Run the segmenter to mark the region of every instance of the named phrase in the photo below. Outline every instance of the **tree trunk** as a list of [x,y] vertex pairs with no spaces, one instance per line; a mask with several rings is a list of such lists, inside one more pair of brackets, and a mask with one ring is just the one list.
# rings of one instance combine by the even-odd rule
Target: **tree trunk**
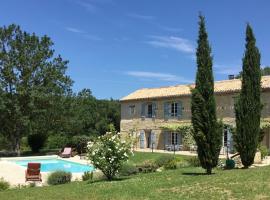
[[213,174],[212,173],[212,168],[207,168],[206,174],[207,173],[209,175]]
[[12,141],[13,141],[12,144],[12,150],[17,153],[17,156],[20,156],[20,135],[19,131],[16,131],[16,134],[13,136]]

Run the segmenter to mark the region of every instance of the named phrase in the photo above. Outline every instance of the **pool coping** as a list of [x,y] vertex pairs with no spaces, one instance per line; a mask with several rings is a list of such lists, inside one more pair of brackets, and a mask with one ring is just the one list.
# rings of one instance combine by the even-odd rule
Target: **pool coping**
[[[80,159],[78,160],[79,157],[77,157],[63,158],[57,155],[51,155],[47,156],[34,156],[16,157],[12,157],[0,158],[0,162],[3,161],[7,161],[9,163],[14,164],[21,167],[25,170],[27,167],[19,165],[13,162],[9,162],[12,161],[16,161],[31,160],[35,160],[45,159],[43,160],[50,159],[57,159],[77,164],[85,165],[89,165],[93,167],[95,167],[88,161],[90,160],[82,160]],[[77,174],[81,175],[85,173],[83,172],[70,172],[73,174]],[[51,172],[40,172],[43,173],[52,173],[53,171]],[[95,169],[92,171],[95,172],[99,170]]]
[[[29,184],[29,182],[25,183],[25,173],[26,167],[19,165],[14,162],[10,161],[16,160],[41,159],[57,159],[80,164],[89,165],[93,165],[87,160],[81,160],[79,156],[75,156],[70,158],[62,158],[56,155],[51,155],[49,156],[36,156],[16,157],[10,157],[0,158],[0,163],[1,169],[0,174],[0,178],[2,177],[6,180],[10,182],[12,186]],[[81,180],[82,176],[85,172],[72,172],[72,181]],[[42,181],[41,185],[46,185],[47,178],[50,173],[53,173],[51,172],[41,172],[42,176]],[[92,172],[96,173],[100,173],[101,171],[97,169],[96,169]]]

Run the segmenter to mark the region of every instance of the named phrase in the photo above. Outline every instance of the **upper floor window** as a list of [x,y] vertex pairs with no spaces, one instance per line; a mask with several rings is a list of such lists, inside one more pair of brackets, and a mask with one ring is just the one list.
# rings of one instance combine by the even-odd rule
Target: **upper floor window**
[[135,115],[135,105],[130,105],[129,107],[130,115]]
[[172,117],[177,117],[178,109],[178,103],[174,102],[172,103],[171,104],[171,112],[170,113]]
[[146,103],[142,103],[141,111],[141,115],[142,117],[153,118],[156,116],[156,104],[153,102],[148,102]]
[[152,118],[153,112],[153,107],[152,103],[149,103],[147,106],[147,116],[148,118]]
[[174,101],[172,102],[165,102],[164,105],[164,115],[165,119],[172,118],[176,118],[176,117],[180,118],[182,115],[182,104],[179,100],[179,102]]

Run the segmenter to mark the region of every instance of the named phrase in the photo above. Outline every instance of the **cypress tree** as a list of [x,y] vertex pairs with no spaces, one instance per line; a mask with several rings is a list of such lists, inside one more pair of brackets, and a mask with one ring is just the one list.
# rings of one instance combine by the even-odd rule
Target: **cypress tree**
[[220,151],[221,147],[222,137],[222,124],[217,121],[216,112],[216,106],[214,94],[214,81],[212,67],[212,63],[211,48],[208,41],[208,36],[206,30],[204,17],[200,15],[199,18],[199,36],[197,41],[198,45],[196,54],[197,58],[197,66],[196,83],[195,87],[192,91],[191,109],[192,115],[193,135],[197,145],[197,151],[201,166],[205,169],[207,174],[212,174],[212,168],[217,166]]
[[253,164],[255,155],[258,145],[259,141],[260,129],[260,122],[261,112],[262,106],[260,98],[261,94],[261,82],[260,59],[260,53],[256,45],[256,40],[251,27],[248,23],[246,29],[246,40],[245,51],[244,56],[242,60],[242,86],[239,98],[235,105],[236,123],[236,134],[235,136],[236,148],[240,155],[242,163],[246,169]]

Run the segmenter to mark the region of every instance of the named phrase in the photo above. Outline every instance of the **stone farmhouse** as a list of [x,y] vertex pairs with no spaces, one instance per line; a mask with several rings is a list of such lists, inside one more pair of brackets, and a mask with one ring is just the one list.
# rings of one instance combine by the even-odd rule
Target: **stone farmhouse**
[[[190,89],[195,87],[193,83],[188,85],[180,85],[156,88],[146,88],[140,89],[124,97],[120,100],[121,104],[121,134],[126,135],[132,135],[135,139],[135,148],[149,148],[170,150],[171,147],[177,145],[178,150],[182,150],[183,138],[183,133],[177,129],[171,129],[170,127],[185,125],[191,125],[191,94]],[[232,78],[232,79],[220,81],[216,81],[214,86],[216,101],[218,118],[222,120],[224,124],[235,127],[235,121],[234,104],[239,94],[241,87],[241,80]],[[262,143],[270,149],[270,80],[270,76],[263,76],[261,81],[262,91],[262,101],[263,105],[262,116],[262,121],[261,125],[267,125],[263,128],[265,135]],[[226,128],[223,135],[223,147],[226,146],[231,152],[233,148],[233,143],[232,134],[230,130]],[[221,149],[225,152],[224,148]]]

